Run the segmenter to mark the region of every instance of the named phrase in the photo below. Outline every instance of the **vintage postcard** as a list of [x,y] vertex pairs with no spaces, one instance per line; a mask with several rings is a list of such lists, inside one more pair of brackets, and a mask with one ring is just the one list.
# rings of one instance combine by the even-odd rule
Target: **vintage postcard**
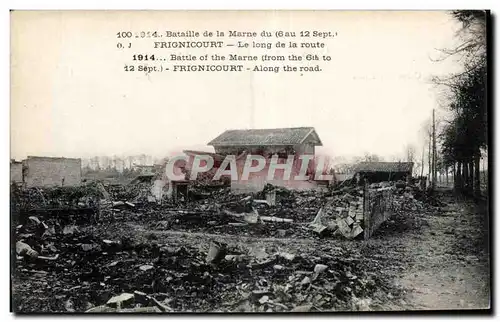
[[488,157],[488,11],[86,11],[13,11],[11,15],[11,154],[10,159],[11,285],[11,310],[16,313],[115,313],[302,312],[470,310],[490,313],[491,295]]

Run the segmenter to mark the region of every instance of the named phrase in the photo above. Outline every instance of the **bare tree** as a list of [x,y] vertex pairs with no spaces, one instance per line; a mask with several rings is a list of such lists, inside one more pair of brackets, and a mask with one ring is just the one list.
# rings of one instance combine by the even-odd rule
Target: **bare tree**
[[363,161],[368,162],[379,162],[383,161],[383,158],[375,154],[365,153],[363,159]]

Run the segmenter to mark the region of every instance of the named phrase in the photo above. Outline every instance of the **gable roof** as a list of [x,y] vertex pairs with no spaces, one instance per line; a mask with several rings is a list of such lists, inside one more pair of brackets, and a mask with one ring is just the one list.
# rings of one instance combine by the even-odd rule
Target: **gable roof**
[[413,166],[413,162],[361,162],[356,165],[355,172],[391,172],[393,173],[398,172],[408,172],[412,171]]
[[293,145],[303,143],[308,137],[312,135],[314,144],[318,146],[322,145],[321,141],[314,128],[312,127],[298,127],[296,128],[259,129],[239,130],[227,130],[208,143],[208,145],[217,146],[255,146],[278,145]]

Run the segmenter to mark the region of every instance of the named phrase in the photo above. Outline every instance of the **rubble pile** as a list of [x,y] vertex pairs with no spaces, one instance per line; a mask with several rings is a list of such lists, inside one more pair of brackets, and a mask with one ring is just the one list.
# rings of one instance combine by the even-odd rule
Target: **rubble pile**
[[142,203],[147,203],[156,201],[151,193],[151,182],[138,182],[126,185],[118,184],[103,186],[104,191],[103,192],[105,199],[109,201],[121,202]]
[[151,184],[148,182],[142,182],[135,184],[127,186],[129,187],[128,191],[133,197],[130,201],[134,203],[152,203],[157,201],[155,199],[151,192]]
[[[319,191],[296,191],[270,185],[266,186],[263,191],[255,194],[241,195],[232,194],[229,187],[218,185],[198,185],[192,187],[192,200],[182,203],[165,202],[160,205],[150,199],[150,184],[145,182],[127,186],[90,184],[93,190],[78,189],[64,198],[58,197],[56,192],[48,193],[33,189],[26,190],[23,195],[25,199],[41,202],[50,195],[53,200],[74,200],[73,205],[89,205],[96,200],[95,195],[99,196],[99,222],[104,223],[124,221],[142,222],[148,229],[173,230],[254,236],[279,237],[298,237],[302,238],[333,236],[351,239],[363,237],[364,228],[364,187],[354,186],[345,186],[327,192]],[[432,207],[429,203],[430,198],[415,187],[400,182],[394,183],[382,182],[371,184],[368,188],[370,193],[369,206],[373,209],[374,196],[385,193],[391,195],[390,206],[393,211],[425,211]],[[42,220],[49,221],[51,216],[40,215]],[[67,217],[72,211],[67,211],[63,214]],[[72,218],[63,224],[74,222]]]
[[[309,225],[321,208],[321,204],[328,201],[344,205],[343,200],[339,196],[329,197],[324,193],[305,191],[291,191],[281,188],[273,200],[269,200],[268,192],[264,192],[242,196],[228,193],[227,188],[219,188],[207,193],[210,197],[200,199],[179,205],[171,204],[165,204],[160,207],[154,206],[149,206],[145,209],[126,204],[119,204],[123,207],[115,207],[114,220],[137,220],[146,222],[149,229],[163,229],[180,230],[190,232],[200,232],[275,237],[301,237],[308,238],[316,235]],[[198,190],[198,196],[202,194]]]
[[[262,192],[245,196],[230,194],[227,187],[216,187],[204,192],[200,186],[196,191],[197,199],[183,204],[164,204],[160,206],[154,204],[142,207],[137,204],[128,202],[114,202],[112,208],[114,221],[144,221],[149,229],[168,229],[185,231],[244,235],[248,236],[293,237],[309,238],[315,236],[323,237],[328,236],[336,236],[350,239],[363,237],[364,228],[363,187],[355,186],[346,186],[329,192],[311,191],[294,191],[279,187],[267,185]],[[395,186],[390,183],[373,184],[369,187],[370,193],[390,192],[396,194],[403,190],[396,190]],[[412,195],[407,193],[403,197],[407,199]]]
[[[79,222],[67,212],[65,217],[45,215],[38,208],[37,215],[29,214],[15,224],[15,251],[13,298],[16,311],[29,312],[209,312],[294,312],[360,309],[376,308],[377,294],[395,292],[387,283],[377,261],[368,261],[356,250],[346,247],[332,247],[330,243],[320,243],[310,237],[336,236],[349,239],[362,238],[365,227],[364,202],[371,207],[381,207],[372,204],[379,194],[390,195],[390,209],[400,215],[436,210],[442,205],[413,186],[399,183],[376,183],[368,187],[346,186],[328,192],[294,191],[268,185],[260,194],[232,195],[227,187],[196,188],[195,199],[182,204],[167,203],[163,204],[132,202],[146,186],[94,188],[89,191],[51,192],[28,189],[16,198],[20,205],[43,205],[49,195],[60,205],[76,207],[101,197],[110,205],[100,211],[111,215],[106,220],[100,219],[97,225]],[[312,244],[310,248],[285,252],[269,240],[257,247],[243,243],[226,243],[228,238],[239,239],[228,235],[270,237],[288,242],[287,238],[308,238]],[[177,237],[168,240],[169,231],[192,232],[196,242],[188,243]],[[140,226],[144,236],[129,233],[132,226]],[[207,238],[217,239],[206,243]]]
[[163,218],[160,225],[148,225],[152,228],[165,228],[193,232],[200,231],[211,233],[234,234],[252,236],[265,236],[272,237],[297,236],[307,230],[300,227],[301,223],[289,218],[276,217],[277,207],[268,205],[267,200],[255,199],[253,194],[245,197],[234,195],[225,195],[222,201],[211,199],[202,200],[188,204],[182,209],[172,209],[163,213]]
[[95,184],[88,184],[78,187],[29,188],[25,189],[13,188],[11,192],[11,207],[12,219],[15,225],[24,224],[28,221],[30,217],[35,215],[43,220],[61,220],[67,222],[87,223],[93,221],[98,208],[98,201],[100,197],[100,192]]
[[362,235],[364,225],[363,198],[363,189],[359,187],[355,188],[345,187],[335,193],[332,197],[328,197],[326,203],[318,212],[311,225],[316,233],[321,234],[331,233],[334,236],[342,236],[349,239],[355,238]]
[[394,197],[393,202],[394,206],[393,210],[396,212],[423,212],[434,211],[438,208],[446,205],[432,196],[425,192],[420,190],[417,186],[407,185],[406,186],[394,187],[393,190],[393,195]]
[[91,205],[98,198],[100,194],[95,184],[88,184],[78,187],[69,187],[37,188],[37,187],[22,189],[16,187],[12,187],[11,196],[12,203],[16,206],[16,210],[21,211],[25,211],[33,209],[37,209],[63,207],[82,207]]
[[323,192],[319,192],[299,191],[297,192],[291,192],[286,198],[278,193],[277,194],[277,205],[275,209],[275,216],[281,217],[290,218],[297,222],[310,222],[314,217],[321,206],[326,200]]
[[359,299],[368,298],[384,284],[382,277],[367,272],[361,255],[343,249],[326,246],[319,247],[309,253],[286,253],[274,247],[252,247],[228,245],[214,240],[210,243],[192,246],[151,242],[138,242],[125,237],[118,240],[103,239],[91,230],[67,229],[56,234],[27,236],[16,245],[15,278],[13,299],[16,310],[46,312],[188,312],[192,311],[201,312],[215,311],[224,312],[266,312],[319,311],[343,308],[348,309]]
[[108,194],[108,199],[116,201],[125,201],[132,200],[136,197],[137,193],[135,185],[111,184],[107,185],[102,186],[106,191]]

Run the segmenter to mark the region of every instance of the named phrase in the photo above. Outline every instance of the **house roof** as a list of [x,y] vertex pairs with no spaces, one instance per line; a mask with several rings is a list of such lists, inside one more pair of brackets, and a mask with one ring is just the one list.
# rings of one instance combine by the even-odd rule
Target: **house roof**
[[315,145],[320,146],[322,145],[321,141],[314,128],[312,127],[298,127],[296,128],[259,129],[239,130],[227,130],[208,143],[208,145],[217,146],[255,146],[278,145],[293,145],[302,143],[311,135],[313,136]]
[[358,172],[394,172],[392,173],[399,172],[410,172],[413,167],[413,162],[361,162],[356,165],[355,171]]

